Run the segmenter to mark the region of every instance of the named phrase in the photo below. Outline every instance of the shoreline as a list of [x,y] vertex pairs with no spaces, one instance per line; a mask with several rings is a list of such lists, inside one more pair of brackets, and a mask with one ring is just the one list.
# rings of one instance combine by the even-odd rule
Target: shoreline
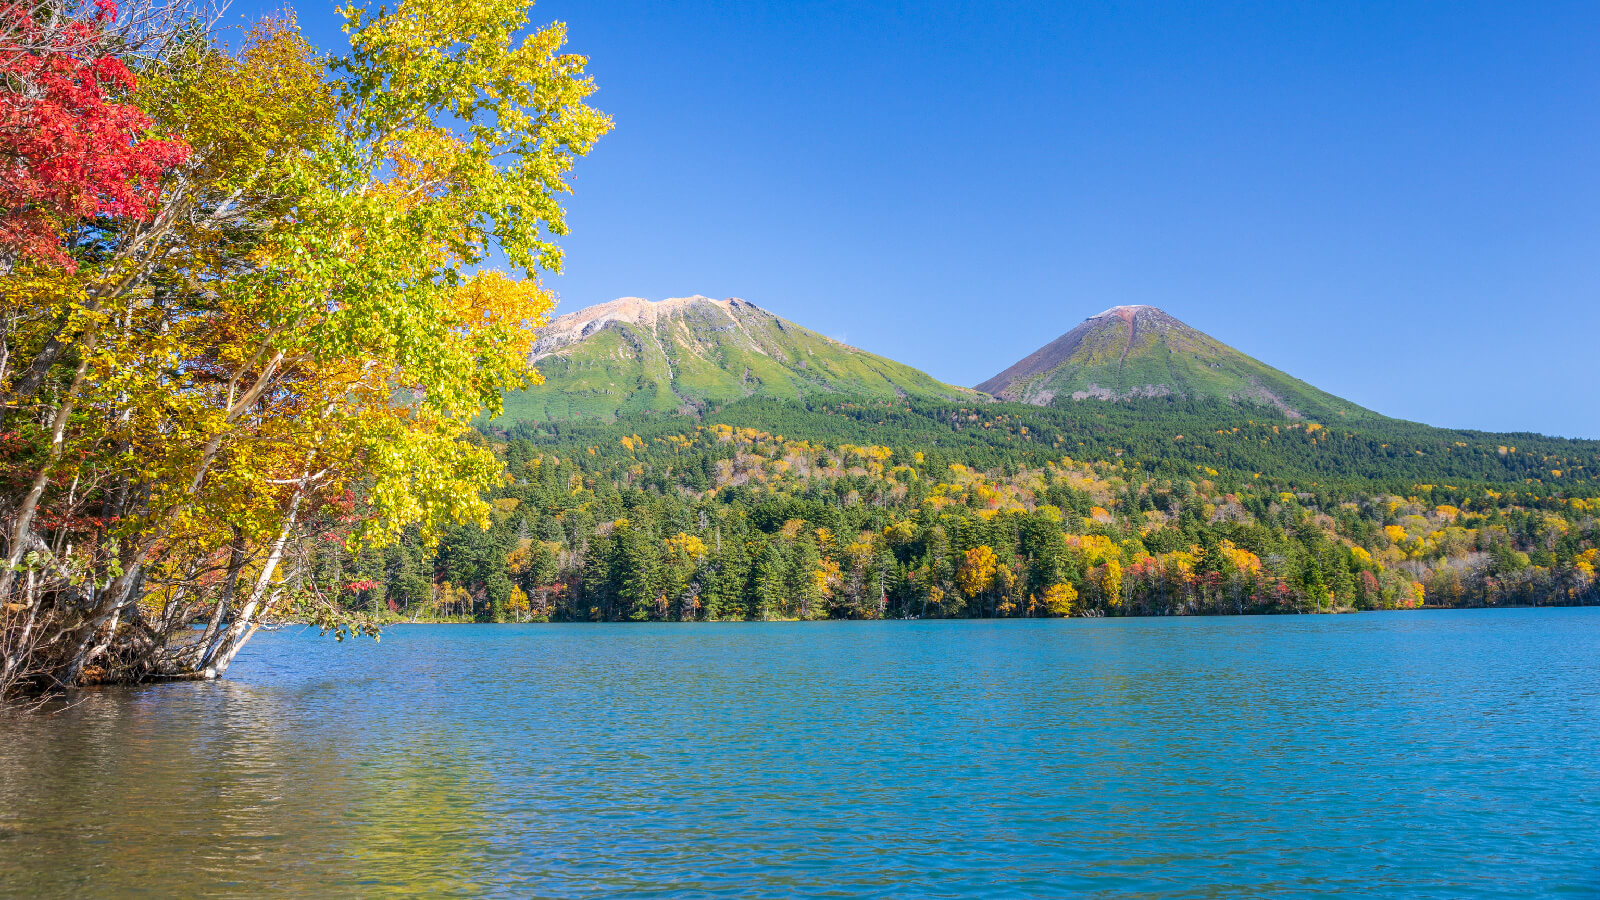
[[[667,625],[792,624],[800,625],[850,622],[903,623],[926,622],[1017,622],[1188,619],[1287,618],[1365,614],[1444,612],[1450,611],[1574,609],[1596,607],[1600,604],[1564,603],[1539,605],[1467,606],[1429,606],[1389,609],[1363,609],[1345,608],[1323,611],[1295,612],[1252,612],[1228,614],[1213,613],[1122,616],[1014,617],[883,618],[871,619],[837,618],[802,619],[789,618],[781,619],[651,620],[640,621],[622,620],[595,621],[591,620],[519,621],[490,622],[482,621],[403,619],[372,623],[381,629],[402,626],[429,625],[433,626],[566,625]],[[271,627],[317,627],[314,622],[285,621],[273,623]]]

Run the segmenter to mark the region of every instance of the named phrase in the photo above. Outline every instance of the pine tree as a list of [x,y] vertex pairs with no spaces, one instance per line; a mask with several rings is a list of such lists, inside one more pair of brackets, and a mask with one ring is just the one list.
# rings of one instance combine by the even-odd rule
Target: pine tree
[[757,558],[752,578],[753,617],[762,620],[771,620],[779,617],[788,585],[788,561],[775,541],[768,541]]

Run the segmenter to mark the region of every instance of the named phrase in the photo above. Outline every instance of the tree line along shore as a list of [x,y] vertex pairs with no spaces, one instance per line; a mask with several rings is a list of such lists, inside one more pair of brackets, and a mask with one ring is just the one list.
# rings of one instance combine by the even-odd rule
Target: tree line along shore
[[[506,483],[491,491],[492,525],[450,529],[437,547],[406,537],[384,549],[349,555],[336,528],[309,565],[321,583],[343,584],[342,603],[382,619],[481,621],[665,621],[1287,613],[1435,607],[1581,604],[1595,602],[1599,499],[1569,496],[1574,485],[1512,478],[1551,465],[1581,465],[1591,445],[1548,438],[1513,449],[1480,434],[1473,445],[1425,427],[1396,422],[1389,434],[1361,435],[1265,415],[1267,410],[1169,402],[1049,411],[1010,405],[896,404],[842,400],[807,404],[751,401],[705,417],[650,417],[631,422],[517,426],[489,442],[506,467]],[[1452,447],[1462,458],[1419,463],[1418,448]],[[1195,463],[1231,445],[1230,469]],[[1418,482],[1450,471],[1475,478]],[[1185,435],[1208,425],[1208,439]]]

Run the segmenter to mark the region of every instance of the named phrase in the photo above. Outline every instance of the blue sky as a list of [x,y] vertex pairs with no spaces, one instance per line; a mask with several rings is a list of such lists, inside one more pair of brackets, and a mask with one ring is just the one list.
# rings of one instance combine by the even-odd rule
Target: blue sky
[[[960,3],[541,0],[534,21],[563,20],[601,87],[593,103],[616,118],[617,128],[580,167],[571,199],[566,274],[552,280],[566,311],[619,296],[740,296],[821,332],[964,385],[981,381],[1093,313],[1117,304],[1150,304],[1315,385],[1387,414],[1441,425],[1600,437],[1600,51],[1600,3]],[[300,5],[300,22],[315,40],[335,40],[332,6]]]

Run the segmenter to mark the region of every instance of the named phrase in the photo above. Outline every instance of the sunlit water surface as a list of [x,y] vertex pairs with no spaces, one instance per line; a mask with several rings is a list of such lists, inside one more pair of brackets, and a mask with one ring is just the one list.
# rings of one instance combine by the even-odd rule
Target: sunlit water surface
[[1202,897],[1356,895],[1440,898],[1600,895],[1600,608],[1263,618],[670,626],[419,626],[392,628],[380,641],[334,642],[300,630],[258,636],[223,683],[93,691],[56,714],[0,714],[0,896],[462,896],[750,895]]

